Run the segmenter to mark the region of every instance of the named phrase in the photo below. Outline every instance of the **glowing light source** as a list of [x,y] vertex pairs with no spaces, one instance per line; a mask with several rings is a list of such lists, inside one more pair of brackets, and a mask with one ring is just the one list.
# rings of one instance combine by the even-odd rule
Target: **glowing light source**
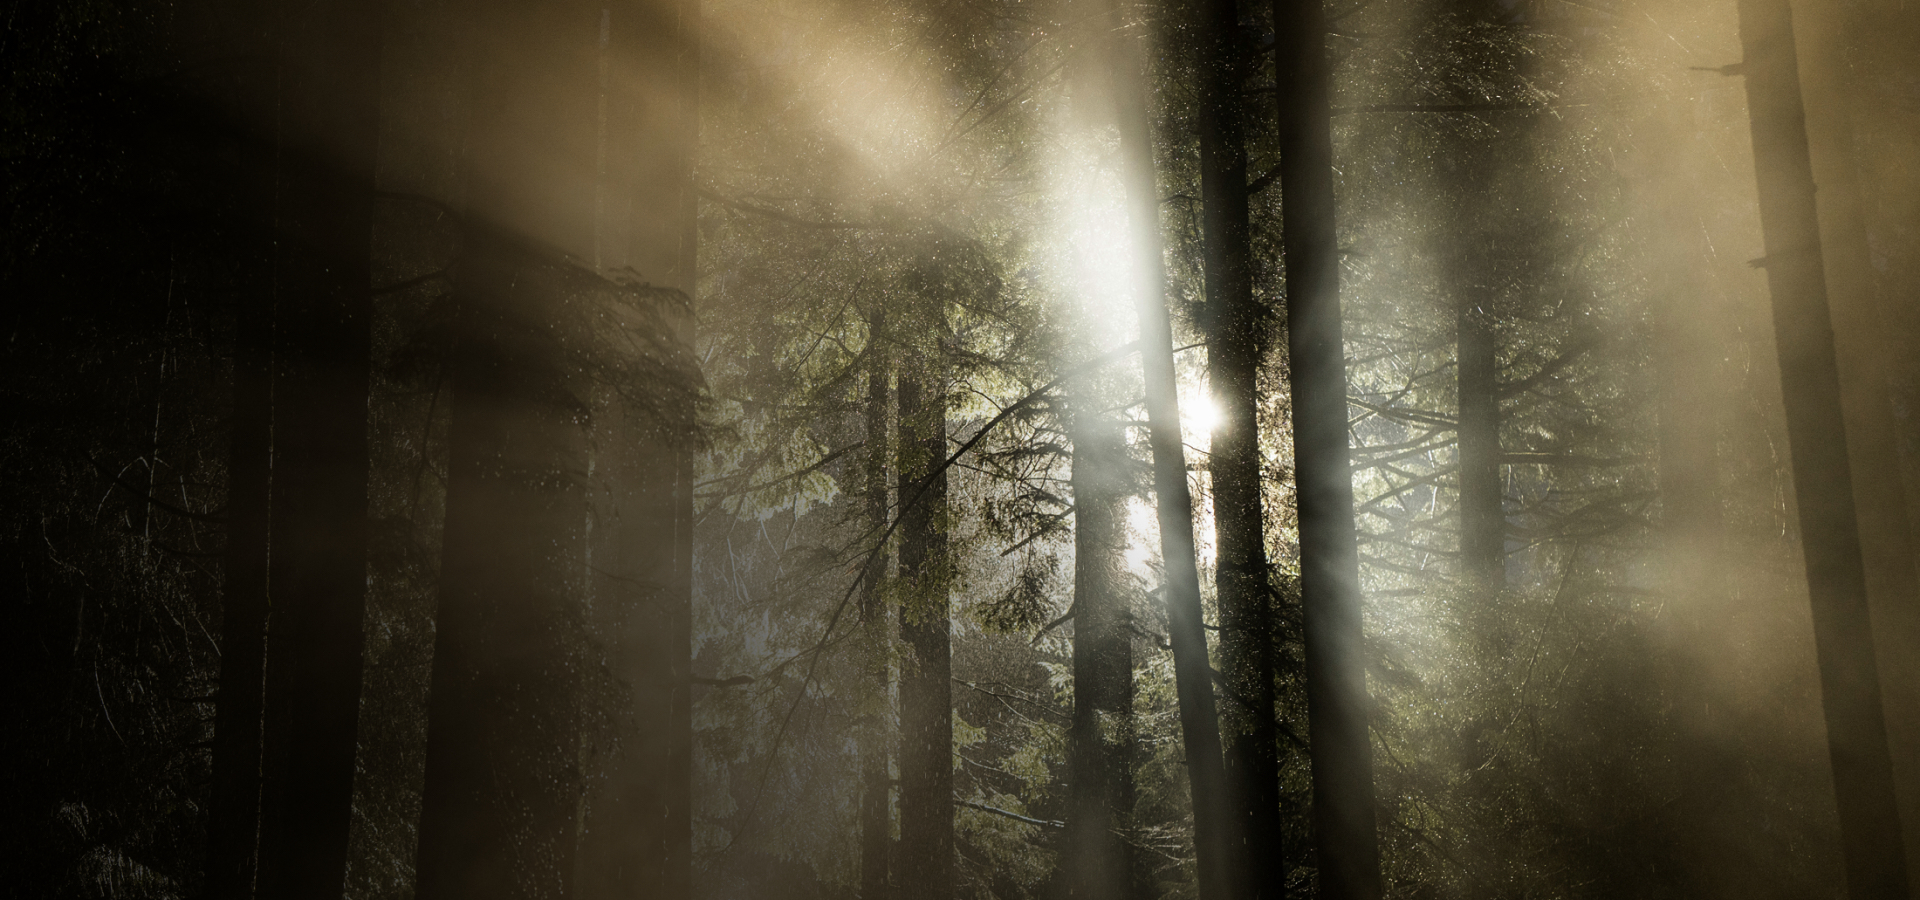
[[1220,423],[1220,413],[1218,408],[1210,394],[1204,393],[1189,399],[1183,397],[1182,416],[1185,429],[1198,435],[1211,435]]

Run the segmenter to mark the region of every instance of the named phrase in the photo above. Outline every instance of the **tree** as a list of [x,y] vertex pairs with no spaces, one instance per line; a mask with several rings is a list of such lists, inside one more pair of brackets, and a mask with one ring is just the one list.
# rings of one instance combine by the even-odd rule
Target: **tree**
[[1319,0],[1275,0],[1275,46],[1289,350],[1295,438],[1310,744],[1312,748],[1315,838],[1321,896],[1339,900],[1379,898],[1381,891],[1368,721],[1369,707],[1361,633],[1358,557],[1347,434],[1347,388],[1340,305],[1328,79],[1324,13]]
[[[1894,381],[1899,355],[1897,308],[1876,281],[1863,184],[1872,183],[1876,194],[1884,192],[1878,181],[1868,182],[1855,147],[1869,145],[1868,133],[1854,123],[1886,115],[1869,101],[1875,92],[1863,74],[1852,75],[1853,59],[1872,53],[1862,10],[1813,8],[1796,21],[1797,44],[1804,47],[1802,75],[1803,92],[1817,99],[1806,108],[1809,146],[1815,181],[1822,188],[1816,195],[1830,301],[1851,469],[1860,473],[1889,473],[1901,470]],[[1878,478],[1856,478],[1853,499],[1860,518],[1862,549],[1896,787],[1906,831],[1906,852],[1910,868],[1920,853],[1920,727],[1920,668],[1911,661],[1920,642],[1920,570],[1916,570],[1906,490],[1891,490]]]
[[1739,10],[1760,209],[1767,254],[1764,260],[1773,309],[1799,513],[1821,674],[1822,694],[1850,894],[1859,897],[1908,897],[1904,846],[1892,775],[1855,504],[1825,275],[1791,13],[1784,0],[1742,0]]
[[[215,714],[206,857],[207,893],[212,900],[247,900],[253,896],[257,872],[261,795],[262,727],[266,671],[272,433],[272,244],[271,240],[274,188],[272,137],[267,124],[271,81],[256,71],[234,79],[234,118],[242,138],[232,203],[248,214],[254,239],[235,245],[246,291],[235,309],[234,364],[227,474],[228,537],[222,573],[219,689]],[[233,41],[270,42],[270,34],[235,35]]]
[[[952,563],[947,538],[946,415],[947,403],[940,345],[921,348],[911,366],[902,370],[897,389],[897,412],[900,434],[897,490],[901,498],[899,568],[909,582],[900,611],[900,637],[904,655],[900,685],[900,892],[903,897],[949,898],[953,893],[952,870],[954,850],[951,616],[948,588]],[[936,342],[946,337],[935,330]]]
[[1110,32],[1099,48],[1111,88],[1110,100],[1118,133],[1128,229],[1128,273],[1137,315],[1154,475],[1154,493],[1165,578],[1165,598],[1194,816],[1194,846],[1199,859],[1198,880],[1203,900],[1232,895],[1230,827],[1217,712],[1211,680],[1193,536],[1192,505],[1182,440],[1170,320],[1165,294],[1166,279],[1141,38],[1126,26],[1117,4],[1107,4],[1095,20]]
[[272,604],[267,658],[259,890],[268,897],[335,896],[345,882],[362,667],[362,630],[366,596],[368,467],[367,420],[372,287],[370,264],[375,159],[378,142],[380,4],[331,4],[286,14],[278,24],[280,121],[274,218],[277,236],[273,278],[275,310],[272,542],[267,585]]
[[1091,900],[1119,900],[1144,896],[1129,836],[1135,795],[1133,772],[1136,735],[1133,713],[1132,622],[1118,552],[1125,544],[1124,505],[1129,492],[1129,459],[1122,429],[1092,408],[1073,409],[1074,580],[1073,585],[1073,701],[1069,779],[1070,791],[1064,866],[1071,896]]
[[[690,897],[692,889],[691,783],[692,779],[692,458],[699,448],[697,407],[683,380],[691,377],[697,241],[693,171],[698,115],[698,4],[688,0],[601,11],[599,177],[594,244],[597,270],[624,280],[645,279],[640,299],[654,309],[625,310],[613,339],[614,369],[627,377],[597,392],[590,452],[594,506],[588,569],[593,594],[592,639],[608,683],[585,698],[587,716],[606,722],[589,737],[577,890],[583,898]],[[667,378],[631,363],[649,358],[685,370]]]
[[605,283],[563,260],[561,253],[590,259],[596,224],[592,208],[595,172],[555,165],[558,159],[592,159],[596,141],[598,59],[589,53],[595,15],[503,3],[470,7],[462,98],[469,105],[462,176],[466,197],[446,352],[452,394],[446,510],[431,683],[416,890],[421,899],[529,896],[567,897],[575,875],[581,778],[579,756],[585,523],[585,367],[579,355],[591,342],[582,304]]
[[[890,900],[892,893],[892,779],[889,771],[891,735],[891,655],[893,615],[890,606],[882,600],[880,589],[887,572],[889,556],[884,547],[873,553],[861,587],[862,616],[868,625],[867,652],[873,656],[868,668],[873,698],[868,701],[869,714],[875,721],[870,724],[868,744],[862,748],[860,832],[861,836],[860,900]],[[867,376],[864,417],[866,451],[864,524],[868,534],[876,538],[887,530],[890,513],[889,461],[892,449],[889,425],[891,398],[891,367],[884,307],[868,313]]]
[[1267,310],[1254,296],[1247,188],[1247,155],[1242,118],[1247,53],[1240,38],[1238,4],[1230,0],[1208,0],[1201,10],[1201,179],[1205,217],[1205,275],[1208,314],[1208,381],[1218,415],[1208,458],[1217,546],[1215,585],[1222,626],[1222,657],[1230,713],[1223,718],[1224,764],[1235,826],[1224,838],[1236,845],[1232,877],[1241,883],[1234,893],[1249,900],[1277,900],[1285,895],[1286,866],[1260,862],[1281,849],[1278,736],[1275,725],[1276,619],[1266,548],[1258,422],[1258,378],[1272,322]]

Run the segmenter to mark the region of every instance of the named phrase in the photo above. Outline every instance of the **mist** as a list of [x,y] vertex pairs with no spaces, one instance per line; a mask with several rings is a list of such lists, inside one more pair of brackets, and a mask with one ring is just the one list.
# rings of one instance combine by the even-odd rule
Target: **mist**
[[627,3],[412,0],[33,0],[5,17],[4,365],[0,487],[13,685],[4,749],[7,896],[235,900],[1350,900],[1475,898],[1907,898],[1920,855],[1920,175],[1920,10],[1892,0],[1826,5],[1785,0],[637,0]]

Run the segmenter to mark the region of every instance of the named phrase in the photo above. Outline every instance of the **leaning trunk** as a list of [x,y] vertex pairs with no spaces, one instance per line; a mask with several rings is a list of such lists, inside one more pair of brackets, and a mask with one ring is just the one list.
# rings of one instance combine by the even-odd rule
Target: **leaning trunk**
[[[1859,14],[1847,5],[1814,6],[1800,22],[1801,45],[1808,47],[1803,82],[1816,101],[1807,111],[1807,125],[1825,256],[1834,263],[1826,267],[1852,469],[1883,476],[1855,484],[1854,497],[1859,517],[1866,582],[1882,681],[1884,706],[1902,819],[1907,824],[1905,852],[1910,866],[1920,859],[1920,587],[1905,492],[1888,486],[1902,466],[1893,399],[1893,375],[1901,355],[1892,333],[1899,313],[1877,286],[1866,224],[1867,203],[1854,147],[1867,142],[1856,123],[1886,116],[1871,105],[1872,90],[1864,75],[1847,77],[1863,44],[1872,38],[1860,24],[1841,21]],[[1888,187],[1872,184],[1876,196]]]
[[1298,504],[1315,836],[1320,896],[1332,900],[1371,900],[1381,895],[1380,864],[1375,819],[1358,563],[1347,430],[1347,395],[1339,289],[1325,20],[1321,0],[1275,0],[1276,61],[1285,271]]
[[1891,768],[1846,435],[1791,15],[1786,0],[1741,0],[1739,15],[1768,282],[1771,293],[1796,496],[1813,613],[1814,631],[1849,893],[1858,898],[1909,897],[1902,836]]
[[1209,315],[1208,379],[1220,420],[1212,435],[1209,459],[1217,550],[1216,593],[1222,624],[1222,660],[1229,705],[1222,719],[1225,775],[1234,826],[1225,836],[1236,852],[1231,867],[1243,900],[1277,900],[1285,894],[1286,867],[1266,862],[1280,858],[1279,771],[1275,717],[1275,619],[1265,547],[1257,421],[1258,375],[1270,322],[1253,292],[1242,102],[1243,59],[1235,0],[1208,0],[1203,4],[1201,148],[1206,287]]
[[1159,206],[1145,80],[1145,58],[1140,37],[1125,25],[1118,4],[1107,4],[1101,25],[1110,33],[1107,60],[1120,146],[1131,246],[1132,287],[1135,297],[1153,463],[1155,499],[1166,582],[1165,591],[1179,711],[1193,805],[1198,884],[1201,900],[1219,900],[1231,894],[1230,823],[1218,723],[1198,580],[1192,514],[1177,394],[1170,317],[1165,298],[1165,268],[1160,231]]

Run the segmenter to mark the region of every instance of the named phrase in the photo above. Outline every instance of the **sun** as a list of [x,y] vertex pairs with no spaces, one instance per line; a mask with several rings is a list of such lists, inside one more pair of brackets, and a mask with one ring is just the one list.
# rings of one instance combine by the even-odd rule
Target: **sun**
[[1186,401],[1181,411],[1181,417],[1186,430],[1197,435],[1211,436],[1219,425],[1221,418],[1219,410],[1210,394],[1203,393]]

